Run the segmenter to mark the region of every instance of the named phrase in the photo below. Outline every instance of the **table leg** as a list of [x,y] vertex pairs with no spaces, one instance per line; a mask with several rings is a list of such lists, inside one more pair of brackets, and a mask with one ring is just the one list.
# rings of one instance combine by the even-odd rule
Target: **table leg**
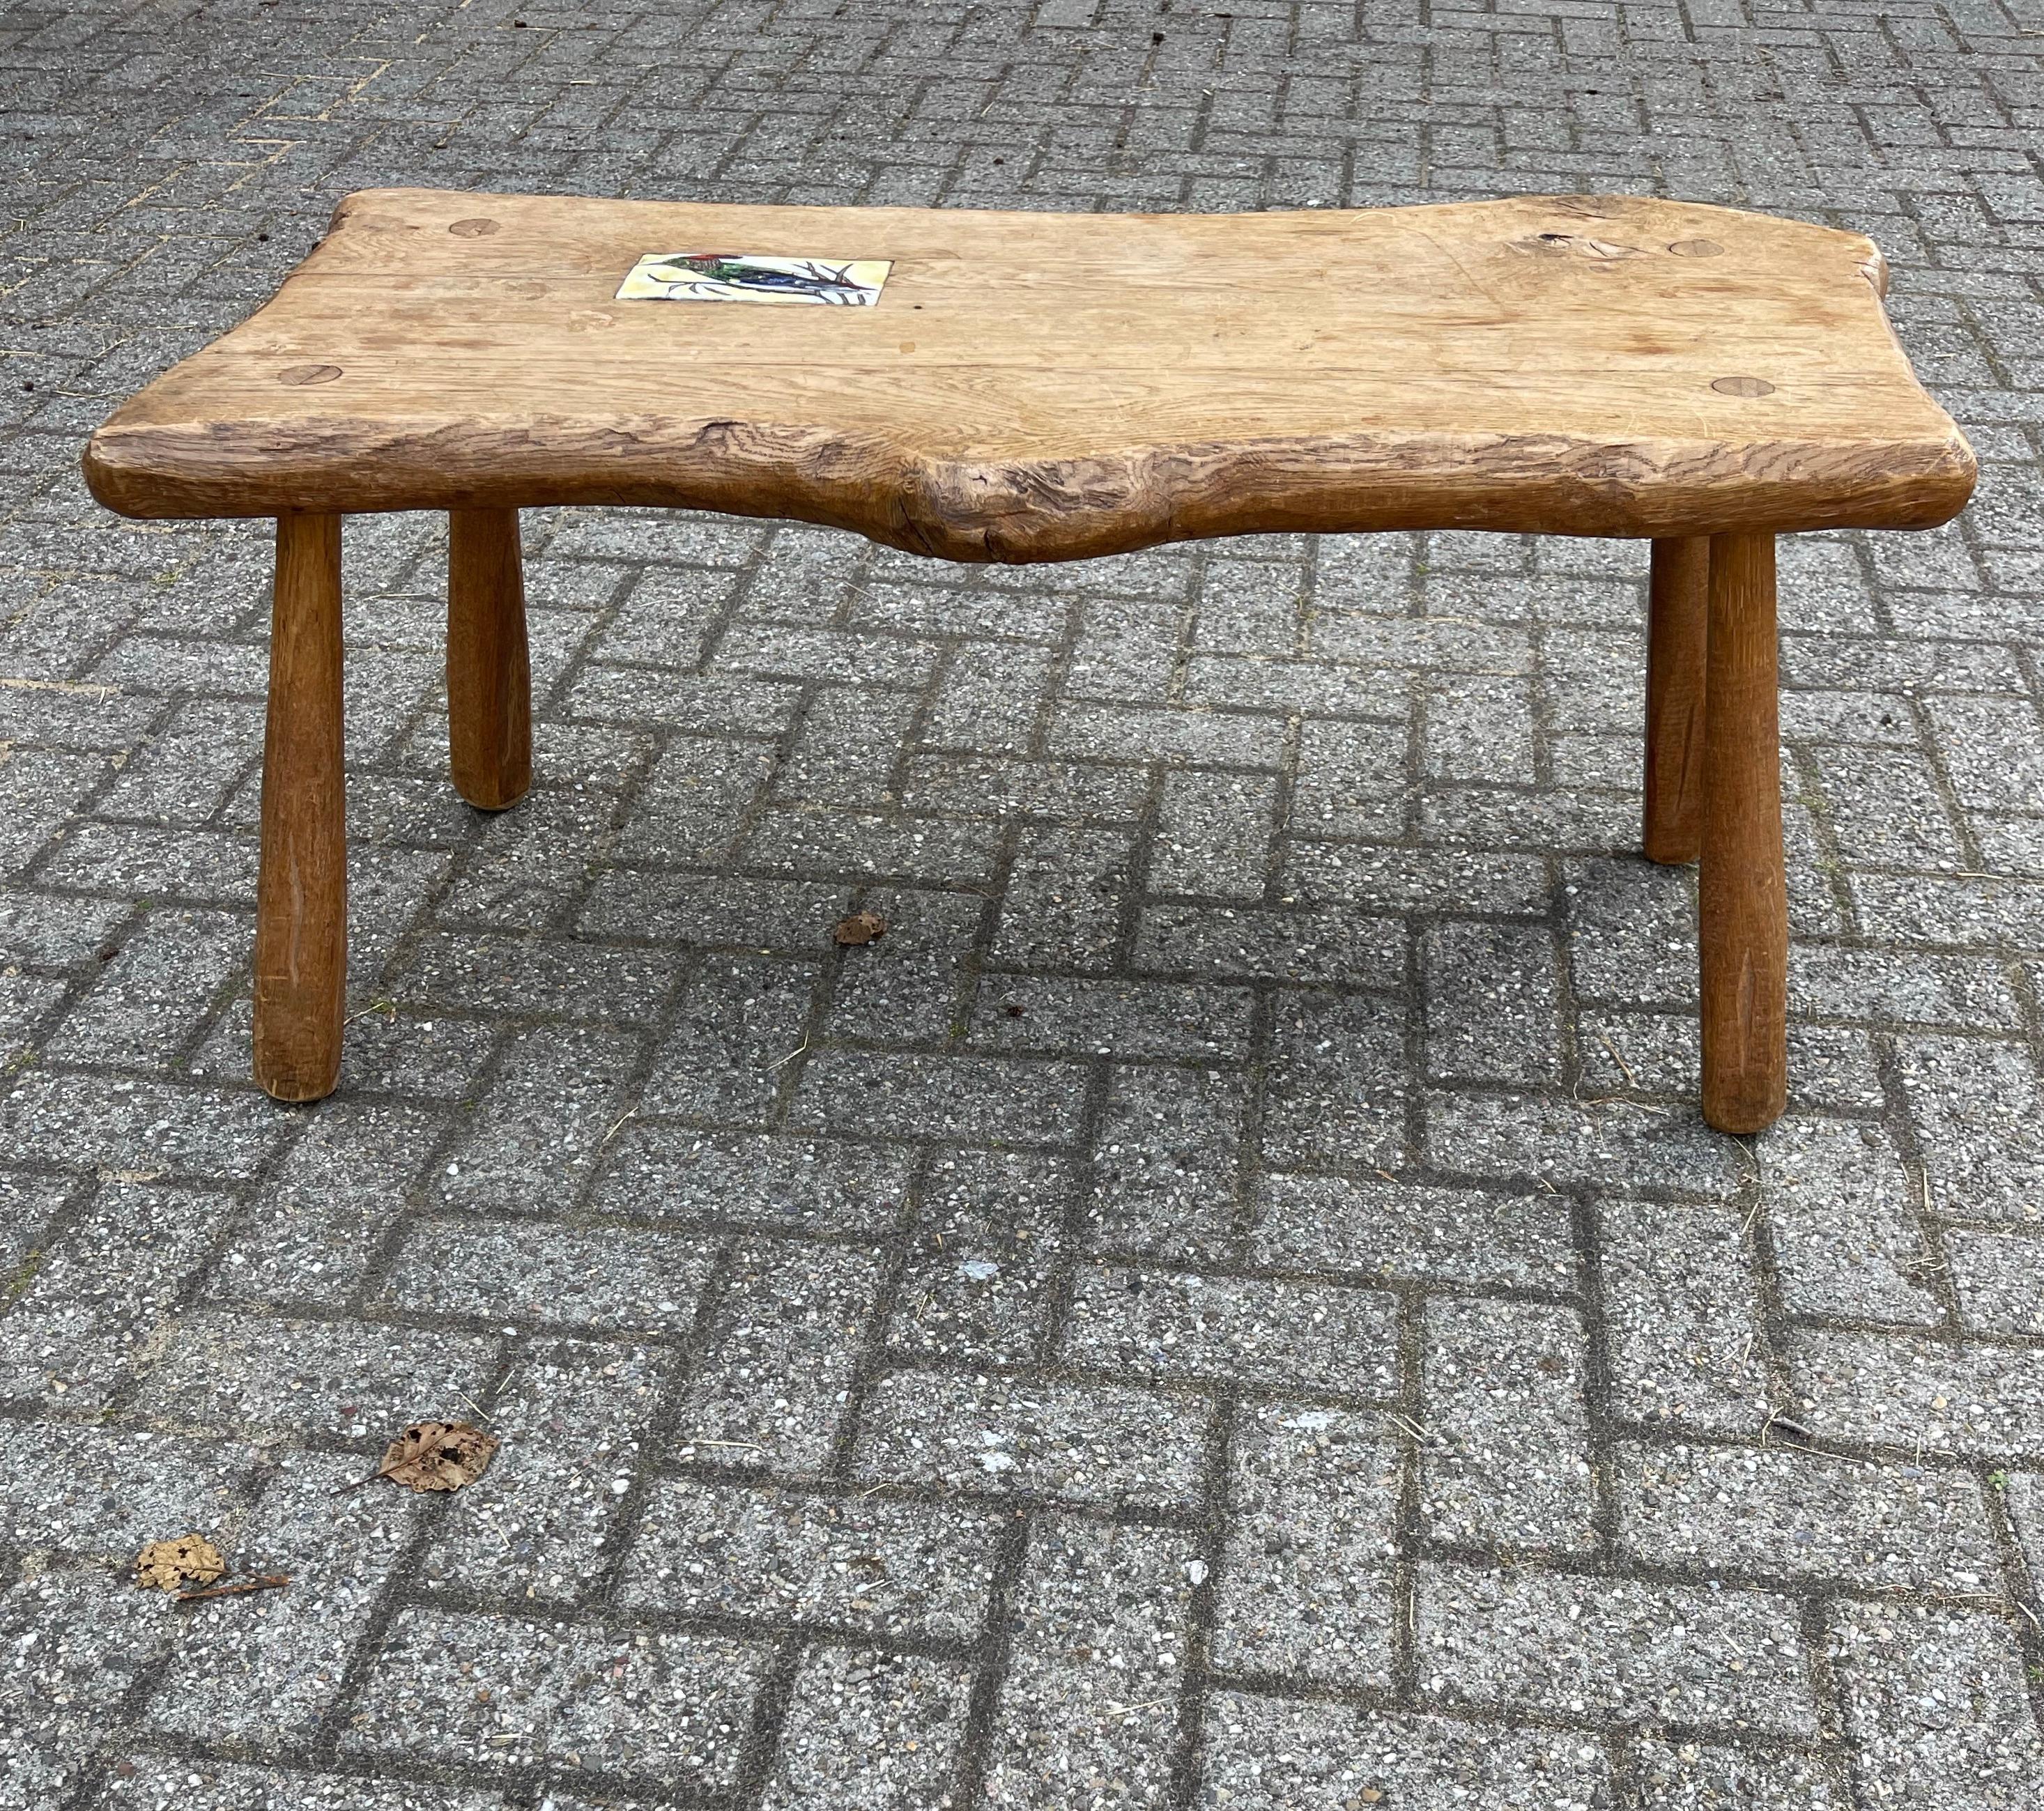
[[1774,540],[1770,534],[1725,534],[1711,539],[1709,563],[1700,928],[1704,1115],[1711,1124],[1729,1133],[1752,1133],[1773,1122],[1785,1107],[1786,908],[1780,795]]
[[255,1078],[275,1098],[294,1101],[317,1099],[332,1091],[339,1073],[346,970],[346,883],[343,753],[340,517],[328,513],[279,517],[261,815],[253,1035]]
[[1651,550],[1642,850],[1648,858],[1659,864],[1684,864],[1698,859],[1701,836],[1704,690],[1710,543],[1707,536],[1656,539]]
[[451,765],[455,785],[467,801],[483,810],[502,810],[524,795],[531,779],[529,669],[517,512],[507,508],[451,511],[447,673]]

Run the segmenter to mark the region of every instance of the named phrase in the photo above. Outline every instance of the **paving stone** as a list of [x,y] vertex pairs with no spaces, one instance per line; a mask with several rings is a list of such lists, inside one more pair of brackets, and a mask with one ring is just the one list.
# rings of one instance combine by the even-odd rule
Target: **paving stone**
[[1427,1017],[1429,1076],[1527,1084],[1558,1081],[1562,1074],[1557,957],[1553,938],[1546,928],[1450,920],[1431,926],[1425,942],[1428,988],[1436,1003]]
[[1910,1209],[1911,1182],[1890,1138],[1880,1128],[1795,1116],[1780,1121],[1757,1145],[1783,1303],[1790,1312],[1918,1325],[1933,1325],[1942,1318],[1931,1284],[1931,1256]]
[[457,876],[436,907],[436,920],[449,925],[474,923],[490,930],[546,928],[579,897],[590,851],[602,844],[617,814],[615,800],[570,788],[540,785],[521,801],[517,809],[486,817],[478,832],[471,837]]
[[479,1110],[444,1165],[436,1186],[440,1199],[451,1205],[481,1210],[559,1211],[567,1207],[594,1170],[605,1139],[630,1107],[627,1076],[640,1057],[641,1044],[628,1034],[563,1026],[540,1026],[523,1034],[509,1047]]
[[1257,1387],[1384,1398],[1393,1393],[1397,1363],[1394,1299],[1387,1294],[1339,1284],[1203,1276],[1188,1272],[1087,1265],[1078,1273],[1060,1351],[1067,1362],[1115,1374],[1148,1374],[1166,1379],[1207,1379],[1238,1381]]
[[111,1777],[91,1804],[96,1811],[501,1811],[507,1801],[498,1791],[435,1782],[429,1785],[373,1782],[355,1773],[321,1775],[188,1757],[140,1755],[130,1759],[131,1772]]
[[1009,1059],[825,1050],[809,1057],[803,1068],[788,1122],[795,1129],[825,1132],[866,1131],[884,1136],[936,1136],[962,1142],[1070,1145],[1079,1138],[1078,1111],[1083,1099],[1084,1072],[1077,1065]]
[[721,1133],[633,1121],[623,1125],[602,1155],[604,1169],[592,1203],[601,1211],[683,1225],[747,1227],[790,1232],[885,1234],[897,1224],[909,1184],[912,1153],[902,1146],[844,1143],[744,1133]]
[[394,980],[410,1001],[456,1012],[558,1016],[644,1025],[656,1018],[677,977],[672,960],[663,953],[581,942],[520,938],[486,932],[430,932],[412,939],[409,960]]
[[421,1727],[436,1729],[446,1758],[507,1771],[524,1762],[582,1767],[659,1787],[683,1784],[713,1790],[732,1784],[751,1705],[759,1687],[766,1656],[759,1647],[711,1634],[643,1633],[408,1608],[394,1622],[340,1744],[344,1755],[401,1759],[416,1745]]
[[1292,905],[1237,907],[1172,903],[1146,907],[1142,915],[1134,953],[1137,971],[1208,980],[1277,980],[1346,987],[1393,988],[1404,979],[1405,942],[1402,927],[1395,919],[1369,919],[1347,908]]
[[786,879],[630,868],[599,872],[591,882],[578,919],[578,928],[594,938],[667,941],[758,955],[820,955],[828,946],[830,927],[848,911],[853,893],[848,887]]
[[863,1491],[846,1498],[803,1494],[776,1487],[668,1479],[655,1485],[624,1568],[619,1599],[628,1607],[687,1615],[763,1619],[770,1617],[898,1639],[970,1641],[979,1628],[989,1598],[1004,1517],[997,1510],[896,1499]]
[[233,1208],[231,1199],[213,1191],[107,1183],[17,1282],[17,1294],[0,1322],[0,1398],[21,1404],[60,1404],[75,1414],[101,1411],[136,1374]]
[[74,967],[107,946],[108,937],[129,915],[130,908],[121,901],[80,898],[0,887],[0,965],[29,964],[54,969]]
[[1842,853],[1849,863],[1923,868],[1958,862],[1963,853],[1931,762],[1917,750],[1826,747],[1815,751],[1831,817]]
[[962,1151],[937,1161],[925,1182],[887,1337],[897,1352],[981,1363],[1021,1362],[1035,1356],[1045,1333],[1047,1296],[1064,1245],[1063,1227],[1080,1184],[1072,1166],[1063,1158],[1032,1154]]
[[[791,746],[778,765],[772,788],[776,800],[809,809],[816,804],[869,810],[889,803],[897,755],[916,711],[918,699],[907,692],[861,691],[849,687],[826,686],[813,694]],[[848,647],[834,654],[825,650],[822,666],[829,669],[840,659],[859,658]],[[893,677],[911,685],[920,683],[924,672],[897,671]],[[805,647],[790,666],[813,667],[814,649]],[[792,642],[804,632],[784,629],[766,632]],[[890,660],[874,677],[882,685],[890,677],[886,668],[900,664]],[[925,654],[913,662],[917,669],[928,667]],[[819,677],[813,670],[800,677]]]
[[[1367,723],[1331,722],[1310,716],[1302,726],[1298,768],[1291,800],[1290,826],[1300,835],[1335,837],[1394,835],[1403,827],[1407,779],[1404,770],[1408,734],[1403,723]],[[1227,692],[1231,695],[1238,676],[1230,672]]]
[[[425,1102],[459,1103],[474,1095],[481,1072],[494,1053],[493,1041],[480,1034],[475,1022],[426,1011],[422,1013],[398,1010],[394,1002],[388,1011],[372,1004],[348,1026],[344,1065],[351,1089],[405,1095]],[[206,1075],[239,1082],[248,1078],[250,1069],[251,1018],[249,1002],[240,999],[217,1020],[200,1056]]]
[[1762,1325],[1742,1216],[1735,1207],[1606,1200],[1596,1210],[1612,1399],[1618,1413],[1647,1422],[1691,1425],[1719,1431],[1752,1433],[1765,1420],[1768,1377],[1758,1347]]
[[993,960],[1005,965],[1062,967],[1087,973],[1101,973],[1113,963],[1120,942],[1134,847],[1133,835],[1123,829],[1057,825],[1027,827],[1020,836],[992,946]]
[[640,1459],[644,1435],[673,1366],[667,1356],[625,1344],[560,1341],[536,1343],[524,1352],[491,1408],[489,1429],[501,1443],[486,1472],[452,1498],[421,1564],[427,1580],[482,1595],[556,1603],[575,1600],[600,1571],[602,1549]]
[[434,1333],[352,1321],[336,1323],[212,1310],[186,1316],[145,1381],[136,1405],[144,1414],[178,1427],[279,1429],[322,1433],[395,1431],[420,1418],[465,1419],[464,1399],[482,1393],[496,1357],[494,1339],[442,1331]]
[[1634,1773],[1641,1811],[1714,1811],[1723,1805],[1747,1804],[1788,1811],[1844,1811],[1853,1801],[1831,1762],[1794,1751],[1746,1751],[1718,1744],[1642,1736],[1635,1745]]
[[2032,1594],[2044,1587],[2044,1475],[2031,1472],[2011,1473],[1995,1474],[1995,1481],[2002,1493],[2014,1533],[2028,1568]]
[[1212,1665],[1225,1673],[1279,1675],[1338,1686],[1388,1686],[1391,1679],[1394,1523],[1400,1487],[1400,1456],[1380,1418],[1299,1405],[1244,1405],[1236,1419],[1230,1452],[1228,1537],[1222,1552],[1211,1648]]
[[738,851],[739,860],[759,869],[856,884],[890,883],[964,888],[986,884],[995,861],[996,836],[988,825],[878,813],[793,806],[759,812],[755,827]]
[[1938,1211],[1967,1218],[2027,1222],[2044,1217],[2044,1096],[2033,1057],[2016,1046],[1977,1039],[1916,1038],[1899,1040],[1904,1086],[1930,1174],[1932,1202]]
[[1213,1070],[1118,1066],[1109,1072],[1105,1103],[1096,1138],[1093,1183],[1085,1214],[1087,1240],[1093,1250],[1141,1254],[1187,1262],[1226,1261],[1236,1250],[1241,1137],[1247,1092],[1241,1076]]
[[[1577,1014],[1577,1051],[1582,1066],[1581,1093],[1586,1097],[1632,1092],[1681,1103],[1695,1100],[1700,1086],[1700,1036],[1696,1015],[1592,1010]],[[1861,1028],[1792,1023],[1788,1028],[1790,1106],[1846,1114],[1877,1114],[1885,1111],[1886,1098],[1870,1035]]]
[[221,1526],[240,1501],[256,1455],[250,1447],[228,1441],[167,1439],[143,1430],[9,1419],[0,1422],[0,1541],[25,1554],[58,1553],[127,1566],[143,1546],[174,1524],[182,1529]]
[[904,1371],[878,1379],[866,1399],[855,1456],[854,1474],[871,1485],[915,1483],[998,1495],[1020,1493],[1077,1502],[1189,1510],[1198,1503],[1211,1410],[1204,1401],[1116,1385],[997,1381]]
[[2031,1801],[2044,1773],[2044,1745],[2024,1683],[2023,1654],[2013,1631],[1999,1618],[1981,1614],[1887,1603],[1848,1603],[1833,1611],[1829,1648],[1843,1702],[1857,1782],[1866,1800],[1927,1802],[2011,1810]]
[[1401,1005],[1393,1000],[1310,992],[1285,996],[1274,1009],[1271,1055],[1266,1070],[1263,1158],[1275,1168],[1397,1168],[1406,1161],[1407,1091],[1406,1015]]
[[1424,1566],[1418,1580],[1416,1661],[1422,1691],[1428,1701],[1573,1717],[1619,1713],[1808,1737],[1816,1722],[1798,1617],[1789,1600],[1748,1590],[1694,1589],[1514,1571],[1503,1573],[1462,1567]]
[[12,1584],[0,1594],[0,1633],[12,1659],[0,1679],[0,1805],[10,1811],[39,1811],[75,1794],[113,1733],[123,1698],[157,1662],[176,1638],[173,1606],[167,1596],[136,1590],[127,1580],[98,1569],[54,1571]]
[[1273,1175],[1264,1177],[1253,1245],[1257,1263],[1275,1268],[1318,1270],[1363,1276],[1565,1290],[1572,1285],[1577,1269],[1570,1207],[1558,1197],[1491,1194],[1343,1177]]
[[965,968],[985,904],[974,896],[920,890],[876,889],[863,900],[864,907],[878,912],[887,923],[886,934],[870,944],[845,950],[834,976],[826,1030],[831,1036],[898,1044],[939,1042],[951,1035],[961,1018]]
[[1278,792],[1274,777],[1198,771],[1165,776],[1158,831],[1151,847],[1147,888],[1152,894],[1189,894],[1249,900],[1260,899],[1265,891]]
[[1885,1467],[1856,1459],[1777,1448],[1645,1447],[1629,1444],[1619,1449],[1615,1477],[1621,1540],[1630,1550],[1658,1565],[1699,1567],[1748,1576],[1838,1580],[1857,1586],[1970,1593],[1992,1588],[1996,1560],[1977,1481],[1966,1472]]
[[866,1334],[882,1277],[880,1256],[870,1248],[817,1245],[755,1239],[741,1244],[724,1278],[722,1301],[685,1390],[678,1424],[672,1436],[680,1456],[726,1465],[766,1467],[785,1474],[813,1474],[824,1467],[848,1398],[854,1360]]
[[1106,598],[1087,605],[1064,683],[1067,696],[1130,700],[1148,698],[1161,701],[1167,694],[1185,626],[1185,611],[1174,603]]
[[1578,1103],[1539,1096],[1434,1094],[1425,1101],[1427,1157],[1439,1168],[1469,1175],[1619,1188],[1646,1187],[1723,1196],[1732,1192],[1748,1167],[1737,1145],[1684,1111],[1661,1114],[1618,1103]]
[[1201,1792],[1195,1802],[1208,1811],[1347,1811],[1350,1806],[1381,1803],[1424,1806],[1477,1804],[1504,1811],[1589,1811],[1611,1802],[1608,1767],[1601,1748],[1582,1737],[1554,1730],[1516,1729],[1436,1716],[1355,1709],[1343,1705],[1216,1692],[1208,1700]]
[[1942,1241],[1959,1299],[1961,1320],[1971,1329],[1992,1333],[2044,1334],[2044,1241],[2027,1236],[1956,1230],[1947,1230]]
[[1015,711],[1016,696],[1035,696],[1043,690],[1051,666],[1047,651],[1039,648],[992,645],[959,650],[945,670],[942,689],[926,731],[926,744],[1012,754],[1024,754],[1033,739],[1034,721]]
[[2005,1457],[2044,1453],[2044,1350],[1947,1342],[1931,1339],[1812,1329],[1797,1331],[1788,1341],[1786,1356],[1803,1407],[1802,1418],[1820,1436],[1919,1449]]
[[0,1103],[0,1145],[14,1161],[87,1170],[102,1169],[152,1181],[179,1176],[206,1180],[240,1179],[253,1172],[292,1129],[288,1116],[272,1103],[244,1093],[33,1070],[17,1075]]
[[970,1671],[954,1663],[840,1648],[809,1649],[797,1673],[778,1748],[779,1759],[760,1803],[770,1811],[790,1811],[799,1806],[892,1808],[951,1805],[962,1761],[961,1748],[971,1682]]
[[427,1506],[422,1496],[394,1486],[354,1488],[366,1475],[363,1460],[347,1454],[298,1453],[290,1456],[257,1501],[240,1540],[225,1555],[234,1578],[282,1574],[291,1580],[287,1588],[193,1607],[172,1662],[151,1696],[146,1718],[151,1726],[190,1738],[225,1738],[258,1750],[287,1749],[316,1738],[333,1717],[349,1662]]
[[1564,868],[1570,925],[1570,956],[1575,986],[1585,997],[1626,1005],[1692,1007],[1697,998],[1696,921],[1692,881],[1683,869],[1644,863],[1586,861],[1567,863]]
[[1244,1061],[1248,1056],[1255,998],[1247,988],[995,973],[984,975],[974,1003],[970,1035],[974,1045],[1013,1052],[1059,1052],[1070,1049],[1133,1061]]
[[443,1117],[399,1104],[330,1099],[319,1107],[238,1225],[209,1283],[208,1295],[215,1301],[340,1306],[359,1288],[388,1230],[422,1185],[428,1155],[443,1134]]
[[1531,1546],[1587,1551],[1596,1545],[1585,1379],[1585,1333],[1579,1315],[1570,1308],[1471,1298],[1430,1299],[1424,1308],[1420,1422],[1430,1436],[1421,1447],[1420,1497],[1422,1525],[1433,1541],[1519,1548]]
[[1801,946],[1790,970],[1788,1011],[1874,1023],[1900,1022],[1915,1027],[2012,1027],[2020,1023],[2020,1011],[2000,962],[1975,955],[1949,956],[1889,949],[1878,951],[1813,943]]
[[45,1054],[52,1061],[110,1064],[133,1069],[166,1061],[198,1029],[215,993],[248,957],[248,926],[236,914],[164,908],[148,914],[123,940],[117,954],[103,966],[98,980],[73,1006],[58,1034],[45,1043]]
[[716,1241],[681,1234],[620,1229],[574,1230],[537,1221],[421,1218],[410,1223],[374,1299],[380,1307],[410,1315],[486,1318],[494,1322],[674,1334],[690,1328],[720,1249]]
[[1096,1792],[1110,1777],[1120,1782],[1118,1795],[1134,1804],[1158,1801],[1172,1778],[1175,1702],[1187,1658],[1191,1590],[1184,1566],[1193,1556],[1188,1537],[1172,1531],[1079,1520],[1067,1514],[1048,1514],[1035,1522],[1017,1594],[1009,1661],[995,1713],[982,1790],[991,1805],[1034,1805]]
[[[1009,818],[1024,815],[1055,819],[1086,819],[1125,823],[1138,815],[1148,794],[1148,777],[1143,769],[1033,758],[939,754],[910,758],[900,796],[905,809],[966,816]],[[1077,903],[1055,898],[1055,881],[1049,871],[1017,868],[1012,885],[1032,872],[1052,903]],[[1126,838],[1082,840],[1081,846],[1126,850]],[[1045,842],[1055,847],[1062,827],[1045,827]],[[1025,831],[1020,842],[1025,850],[1033,848],[1031,833]]]
[[0,1264],[14,1289],[25,1286],[24,1268],[33,1252],[47,1243],[57,1217],[82,1193],[78,1179],[29,1175],[0,1169]]
[[[729,853],[740,837],[773,764],[771,748],[754,742],[685,736],[672,742],[655,765],[644,791],[629,809],[618,834],[619,854],[635,861],[686,861],[714,860]],[[599,921],[589,926],[600,934],[608,927]]]

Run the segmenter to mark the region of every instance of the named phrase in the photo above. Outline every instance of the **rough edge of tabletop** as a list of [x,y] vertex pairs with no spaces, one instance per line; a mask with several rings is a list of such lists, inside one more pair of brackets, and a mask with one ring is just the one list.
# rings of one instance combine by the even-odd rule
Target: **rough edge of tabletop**
[[546,419],[528,424],[517,469],[506,470],[501,432],[474,420],[390,425],[340,418],[302,422],[253,446],[241,427],[104,428],[85,459],[87,484],[98,501],[127,516],[156,518],[584,505],[647,505],[793,520],[852,530],[886,545],[954,562],[1028,563],[1093,557],[1181,539],[1264,532],[1330,532],[1464,528],[1599,536],[1934,527],[1958,515],[1972,494],[1976,462],[1962,435],[1886,447],[1876,460],[1862,444],[1782,441],[1730,451],[1717,442],[1646,441],[1612,447],[1555,436],[1358,435],[1325,439],[1153,448],[1067,460],[986,464],[933,460],[884,442],[809,428],[652,417],[607,428]]

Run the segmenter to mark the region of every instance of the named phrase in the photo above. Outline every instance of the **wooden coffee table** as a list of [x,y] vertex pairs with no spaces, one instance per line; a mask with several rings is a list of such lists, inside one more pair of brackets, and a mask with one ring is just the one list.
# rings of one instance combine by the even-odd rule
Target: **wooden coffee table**
[[[1700,860],[1704,1114],[1727,1131],[1756,1130],[1785,1107],[1786,925],[1779,795],[1773,536],[1788,531],[1932,527],[1966,504],[1976,467],[1965,440],[1917,383],[1883,313],[1884,263],[1862,236],[1749,213],[1627,197],[1537,198],[1389,210],[1162,217],[717,206],[394,190],[351,195],[322,243],[253,318],[151,384],[94,434],[84,465],[94,497],[136,517],[275,516],[278,536],[256,954],[255,1074],[279,1099],[316,1099],[338,1077],[345,962],[340,519],[352,512],[445,509],[451,518],[448,687],[454,782],[474,806],[505,808],[529,784],[528,686],[517,510],[552,504],[646,505],[828,523],[931,557],[974,562],[1071,560],[1185,538],[1263,532],[1459,528],[1652,539],[1643,846],[1656,861]],[[870,306],[617,298],[640,259],[690,253],[892,263]]]

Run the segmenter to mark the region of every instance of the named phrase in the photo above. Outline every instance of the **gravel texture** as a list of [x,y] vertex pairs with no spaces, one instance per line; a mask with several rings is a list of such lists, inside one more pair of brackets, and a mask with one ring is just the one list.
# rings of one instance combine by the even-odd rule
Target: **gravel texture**
[[[0,13],[0,1811],[2025,1811],[2044,1800],[2044,670],[2041,662],[2044,22],[2033,0],[1433,8],[1286,0],[706,0],[521,9],[509,0],[26,0]],[[1792,932],[1792,1111],[1758,1138],[1721,1138],[1696,1115],[1695,876],[1637,856],[1646,550],[1463,533],[1183,544],[1061,568],[947,569],[813,527],[586,508],[525,513],[537,783],[514,811],[473,813],[446,782],[444,520],[363,516],[346,524],[352,1015],[340,1091],[312,1109],[274,1105],[247,1078],[271,548],[265,523],[124,523],[89,503],[77,455],[113,405],[259,304],[353,188],[401,184],[774,202],[1219,212],[1623,188],[1763,208],[1870,232],[1888,254],[1897,330],[1983,461],[1976,505],[1948,530],[1781,542],[1782,718]],[[503,1444],[482,1480],[451,1498],[361,1483],[398,1430],[420,1418],[486,1420]],[[194,1532],[286,1588],[180,1607],[129,1582],[144,1543]],[[840,948],[831,926],[865,909],[888,934]]]

